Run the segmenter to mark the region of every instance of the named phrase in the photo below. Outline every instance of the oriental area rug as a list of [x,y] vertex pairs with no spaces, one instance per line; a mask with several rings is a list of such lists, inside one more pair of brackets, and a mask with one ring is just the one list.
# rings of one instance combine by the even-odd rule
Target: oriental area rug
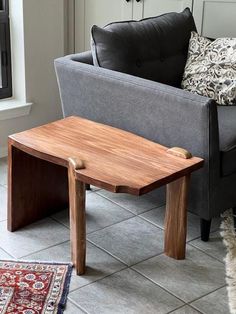
[[70,264],[61,264],[39,263],[8,261],[0,261],[0,313],[3,314],[7,313],[38,314],[58,314],[63,313],[66,303],[71,275],[72,267]]

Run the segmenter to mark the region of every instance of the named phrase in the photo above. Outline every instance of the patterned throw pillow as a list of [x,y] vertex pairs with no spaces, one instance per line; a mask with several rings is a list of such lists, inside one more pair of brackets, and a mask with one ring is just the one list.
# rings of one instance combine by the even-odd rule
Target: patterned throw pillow
[[236,38],[219,38],[213,41],[212,41],[199,35],[195,32],[192,32],[189,45],[188,56],[183,79],[181,84],[182,88],[191,92],[214,99],[219,105],[236,105]]

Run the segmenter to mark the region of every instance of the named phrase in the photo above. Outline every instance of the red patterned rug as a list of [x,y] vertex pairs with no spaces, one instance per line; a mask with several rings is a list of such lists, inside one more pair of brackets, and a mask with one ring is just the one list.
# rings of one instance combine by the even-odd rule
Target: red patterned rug
[[70,264],[59,264],[39,263],[8,261],[0,261],[0,313],[17,314],[58,314],[62,313],[65,307],[71,275],[72,267]]

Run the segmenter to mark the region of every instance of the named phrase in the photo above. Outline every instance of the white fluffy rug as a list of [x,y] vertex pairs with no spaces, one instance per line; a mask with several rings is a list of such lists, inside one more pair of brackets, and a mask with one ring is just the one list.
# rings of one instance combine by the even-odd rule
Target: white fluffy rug
[[234,228],[233,214],[232,209],[228,210],[222,214],[221,233],[222,238],[225,245],[227,249],[227,254],[225,259],[226,271],[226,276],[227,288],[228,292],[229,306],[231,314],[236,314],[236,232]]

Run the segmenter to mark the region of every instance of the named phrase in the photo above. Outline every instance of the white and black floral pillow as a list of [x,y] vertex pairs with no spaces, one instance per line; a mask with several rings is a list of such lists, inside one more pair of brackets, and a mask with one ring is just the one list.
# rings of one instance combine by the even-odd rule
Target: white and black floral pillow
[[181,86],[188,91],[212,98],[220,105],[236,105],[236,38],[219,38],[213,41],[212,41],[199,35],[195,32],[192,32],[190,41],[187,61]]

